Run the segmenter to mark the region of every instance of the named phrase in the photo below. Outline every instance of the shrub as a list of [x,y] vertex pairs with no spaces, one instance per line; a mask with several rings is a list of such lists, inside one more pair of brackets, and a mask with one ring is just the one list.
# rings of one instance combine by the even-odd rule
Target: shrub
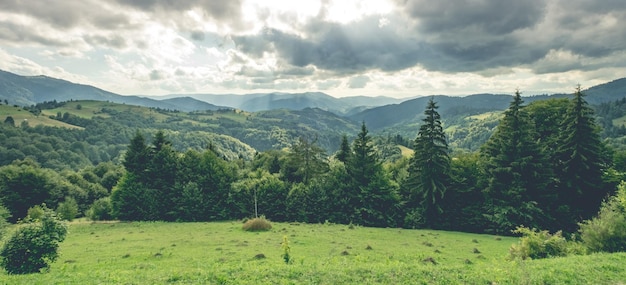
[[27,217],[26,215],[25,221],[29,222],[38,221],[43,217],[44,213],[44,208],[47,206],[44,204],[40,205],[36,205],[29,208],[27,212]]
[[547,231],[539,231],[535,229],[531,229],[524,227],[517,227],[517,229],[512,232],[514,233],[521,234],[520,242],[516,245],[511,245],[509,252],[509,259],[512,260],[519,259],[524,260],[529,259],[537,259],[562,256],[566,256],[569,251],[568,241],[563,237],[561,231],[551,234]]
[[259,217],[261,218],[257,218],[251,219],[245,222],[242,228],[246,231],[267,231],[271,229],[272,227],[270,222],[263,217]]
[[9,224],[7,221],[10,217],[11,216],[9,210],[5,207],[1,205],[0,206],[0,240],[2,239],[5,233],[5,229],[7,228]]
[[40,207],[44,212],[40,220],[28,223],[18,229],[4,245],[0,251],[0,265],[10,274],[21,274],[34,273],[46,268],[58,258],[58,249],[59,243],[63,241],[67,233],[67,226],[57,217],[53,211],[44,206]]
[[64,202],[60,203],[58,206],[56,211],[60,219],[70,221],[77,217],[79,211],[78,206],[78,205],[75,199],[71,197],[66,197]]
[[112,208],[111,201],[109,197],[105,197],[97,200],[93,203],[87,211],[86,216],[90,219],[94,221],[111,220],[112,218]]
[[626,185],[623,181],[618,188],[617,194],[603,203],[597,216],[580,224],[580,232],[583,242],[591,252],[597,252],[603,251],[608,252],[619,252],[626,251]]

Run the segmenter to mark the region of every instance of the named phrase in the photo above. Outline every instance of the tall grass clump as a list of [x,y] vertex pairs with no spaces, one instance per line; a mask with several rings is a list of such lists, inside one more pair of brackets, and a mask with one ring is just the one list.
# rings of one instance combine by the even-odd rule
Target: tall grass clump
[[258,232],[259,231],[269,231],[272,227],[271,222],[264,217],[262,215],[261,217],[248,220],[243,224],[242,229],[246,231]]
[[622,182],[619,186],[616,194],[603,203],[597,216],[580,224],[580,233],[583,241],[590,251],[595,252],[622,252],[626,251],[626,183]]

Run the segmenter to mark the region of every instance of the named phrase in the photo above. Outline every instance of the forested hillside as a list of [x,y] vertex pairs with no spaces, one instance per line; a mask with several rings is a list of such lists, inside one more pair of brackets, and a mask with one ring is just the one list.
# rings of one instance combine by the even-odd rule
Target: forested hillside
[[76,200],[79,215],[86,215],[94,219],[207,221],[245,218],[258,214],[277,221],[332,222],[384,227],[429,228],[507,234],[520,225],[552,230],[576,231],[577,224],[597,213],[601,201],[614,192],[618,182],[624,178],[625,164],[619,162],[624,153],[612,144],[603,143],[601,133],[603,123],[611,117],[619,126],[622,103],[600,106],[596,115],[581,91],[568,98],[525,102],[522,96],[510,97],[505,111],[471,109],[477,112],[462,116],[466,110],[442,107],[435,97],[431,97],[412,121],[401,126],[406,132],[415,134],[408,138],[389,130],[381,136],[370,133],[368,122],[355,122],[319,109],[292,111],[284,109],[252,113],[234,110],[182,112],[95,101],[47,102],[26,108],[1,105],[6,115],[0,136],[2,158],[0,195],[15,220],[23,218],[30,207],[44,202],[54,208]]

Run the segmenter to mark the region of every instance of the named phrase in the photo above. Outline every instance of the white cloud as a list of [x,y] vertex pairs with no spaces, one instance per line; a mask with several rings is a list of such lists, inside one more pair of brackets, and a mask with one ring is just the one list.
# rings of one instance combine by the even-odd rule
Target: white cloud
[[42,74],[97,86],[124,94],[160,94],[177,91],[211,92],[288,91],[306,91],[323,90],[334,95],[380,95],[411,96],[435,94],[464,94],[484,92],[510,93],[518,87],[527,95],[543,92],[569,92],[574,84],[591,85],[626,76],[626,34],[622,31],[626,23],[626,7],[619,1],[591,2],[583,0],[540,0],[516,2],[511,9],[502,9],[504,3],[497,0],[474,1],[378,0],[261,1],[249,0],[218,1],[206,0],[70,1],[52,0],[48,1],[0,1],[0,69],[28,75]]

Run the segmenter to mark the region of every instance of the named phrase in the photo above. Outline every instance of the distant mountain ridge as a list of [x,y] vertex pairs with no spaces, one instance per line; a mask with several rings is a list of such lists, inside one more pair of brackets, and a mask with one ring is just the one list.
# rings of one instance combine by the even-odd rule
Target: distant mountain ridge
[[[187,112],[199,110],[214,110],[230,108],[254,112],[280,109],[301,110],[308,108],[316,108],[346,117],[354,122],[364,122],[373,130],[381,129],[399,124],[418,121],[430,97],[434,97],[440,108],[439,110],[442,116],[465,114],[469,115],[506,109],[511,101],[511,95],[499,94],[477,94],[465,96],[453,96],[441,95],[427,96],[410,99],[406,98],[402,99],[381,96],[377,97],[356,96],[352,97],[336,98],[321,92],[289,93],[274,92],[270,93],[257,93],[241,95],[229,94],[174,94],[163,96],[125,96],[106,91],[92,86],[74,83],[45,76],[23,76],[0,70],[0,100],[6,100],[11,104],[26,106],[46,101],[91,100],[104,101]],[[591,104],[610,102],[626,97],[626,77],[588,88],[582,92],[588,95],[586,99]],[[570,94],[541,95],[524,97],[526,103],[541,99],[568,97]]]
[[[421,97],[405,101],[401,103],[372,108],[361,112],[350,115],[349,118],[355,121],[363,121],[373,130],[377,130],[404,123],[417,121],[421,116],[429,99],[433,97],[439,107],[439,111],[442,117],[451,116],[461,114],[472,115],[486,112],[504,110],[508,107],[512,99],[512,95],[504,94],[477,94],[460,97],[455,97],[443,95],[438,95]],[[585,98],[590,104],[595,105],[603,103],[612,102],[626,97],[626,78],[622,78],[603,84],[592,87],[582,91],[587,95]],[[542,95],[522,97],[526,104],[534,101],[555,98],[569,98],[573,92],[574,87],[571,94],[560,94]]]
[[149,98],[160,100],[165,99],[167,100],[184,96],[190,97],[195,99],[217,105],[226,106],[251,112],[264,111],[278,109],[301,110],[307,108],[317,108],[331,112],[340,115],[349,115],[369,108],[399,103],[409,99],[403,98],[404,99],[381,96],[375,97],[361,96],[357,96],[337,98],[321,92],[288,93],[278,92],[270,93],[257,93],[237,95],[233,94],[173,94],[162,96],[149,96]]
[[[23,76],[0,70],[0,100],[5,100],[13,105],[28,106],[47,101],[51,101],[88,100],[107,101],[118,103],[173,110],[185,111],[202,110],[216,110],[221,108],[205,102],[199,101],[192,102],[192,98],[173,100],[163,100],[163,101],[137,96],[124,96],[107,91],[88,85],[78,84],[67,81],[46,76]],[[193,105],[197,107],[189,107]]]

